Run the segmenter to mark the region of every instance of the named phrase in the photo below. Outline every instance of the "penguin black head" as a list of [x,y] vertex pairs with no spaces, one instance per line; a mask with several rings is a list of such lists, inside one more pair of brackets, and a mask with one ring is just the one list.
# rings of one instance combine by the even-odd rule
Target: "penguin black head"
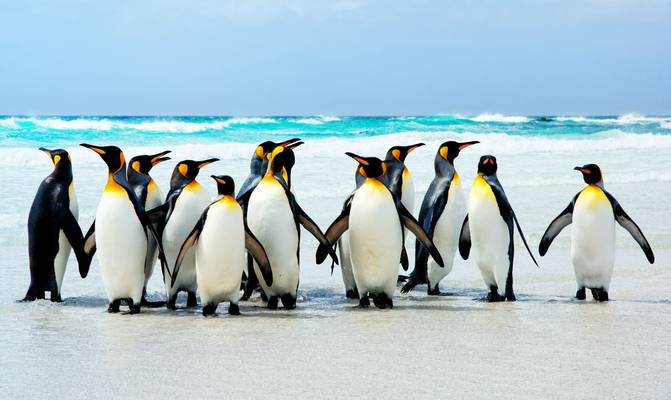
[[414,145],[404,146],[394,146],[389,149],[386,154],[385,160],[397,160],[401,162],[404,162],[406,158],[412,151],[421,146],[426,145],[423,143],[412,144]]
[[350,152],[344,153],[358,162],[360,167],[357,169],[358,173],[367,178],[377,178],[385,175],[387,170],[387,166],[385,162],[375,157],[362,157]]
[[268,154],[272,152],[275,148],[279,146],[286,147],[296,142],[298,142],[302,139],[296,138],[291,139],[278,143],[271,141],[266,141],[259,144],[256,149],[255,152],[256,157],[260,160],[264,160]]
[[478,173],[487,176],[495,175],[497,170],[497,164],[496,157],[489,155],[485,155],[480,158],[478,165]]
[[284,179],[288,182],[291,170],[295,163],[295,155],[292,149],[303,144],[303,142],[294,142],[277,145],[271,152],[266,155],[267,159],[270,164],[267,173],[273,174],[280,173],[282,174]]
[[583,167],[577,166],[573,169],[581,172],[583,176],[584,182],[588,184],[597,184],[602,181],[602,174],[599,166],[595,164],[585,164]]
[[232,177],[227,175],[210,175],[215,180],[217,184],[218,194],[224,196],[228,195],[230,196],[234,196],[235,189],[235,185],[234,181]]
[[120,171],[125,165],[125,157],[122,151],[119,147],[113,146],[99,146],[83,143],[82,142],[81,146],[88,148],[93,151],[97,153],[103,160],[107,165],[110,173],[115,173]]
[[199,161],[189,160],[185,160],[181,161],[176,165],[174,169],[172,178],[179,178],[182,180],[192,181],[195,180],[200,170],[207,165],[220,160],[217,158],[211,158],[204,160]]
[[43,147],[38,148],[47,154],[50,158],[56,168],[61,168],[66,166],[71,165],[71,159],[69,154],[66,150],[62,149],[57,149],[53,150],[47,149]]
[[166,157],[164,156],[172,151],[168,150],[152,155],[141,155],[133,157],[129,162],[130,169],[138,173],[148,175],[152,167],[164,161],[170,160],[170,157]]
[[460,151],[472,145],[480,143],[477,141],[461,142],[451,141],[446,141],[440,145],[438,153],[443,159],[453,164],[454,159],[459,155]]

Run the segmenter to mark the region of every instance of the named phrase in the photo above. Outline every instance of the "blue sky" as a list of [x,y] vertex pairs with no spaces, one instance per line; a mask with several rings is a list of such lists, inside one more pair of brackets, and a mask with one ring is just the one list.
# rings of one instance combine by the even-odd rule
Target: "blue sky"
[[357,0],[217,1],[211,0],[75,1],[0,0],[0,114],[215,115],[392,115],[501,112],[511,114],[618,114],[629,112],[671,115],[671,0],[573,0],[369,1]]

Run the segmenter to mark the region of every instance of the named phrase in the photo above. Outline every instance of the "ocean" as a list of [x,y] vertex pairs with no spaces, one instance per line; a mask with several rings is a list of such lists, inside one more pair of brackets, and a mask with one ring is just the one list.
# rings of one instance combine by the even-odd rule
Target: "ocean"
[[[0,213],[0,392],[8,398],[80,398],[251,397],[296,398],[449,397],[553,398],[668,398],[671,393],[671,214],[669,203],[671,196],[671,117],[630,114],[618,116],[523,116],[484,114],[476,115],[361,117],[310,116],[292,117],[110,117],[0,116],[0,165],[3,201]],[[622,228],[617,228],[617,253],[609,304],[573,301],[576,286],[569,257],[569,228],[561,233],[537,269],[516,239],[516,303],[489,304],[478,300],[487,294],[474,262],[459,259],[440,287],[450,296],[428,297],[424,285],[408,295],[396,294],[394,310],[358,310],[355,302],[346,300],[339,271],[314,264],[316,241],[304,232],[301,245],[301,277],[298,307],[292,311],[267,311],[258,299],[241,303],[242,317],[229,317],[221,305],[218,318],[202,318],[198,309],[185,309],[181,297],[176,312],[147,308],[138,316],[106,314],[106,299],[95,257],[88,278],[81,280],[72,255],[62,288],[63,303],[19,303],[29,283],[26,223],[31,202],[41,180],[52,171],[52,163],[37,147],[62,148],[70,151],[83,231],[91,224],[106,178],[106,167],[96,154],[77,145],[82,142],[122,147],[127,157],[172,149],[171,161],[158,165],[151,173],[165,194],[174,162],[183,159],[221,158],[202,171],[200,181],[214,196],[215,186],[209,174],[229,174],[241,185],[248,172],[249,160],[257,142],[299,137],[306,143],[297,148],[292,183],[299,204],[324,230],[338,214],[343,200],[353,190],[355,163],[343,152],[382,157],[390,146],[426,142],[406,159],[416,184],[415,215],[433,174],[433,159],[439,144],[447,140],[482,142],[463,151],[455,163],[467,191],[481,154],[495,154],[499,163],[499,178],[535,252],[544,229],[584,185],[574,166],[597,162],[602,168],[606,187],[641,227],[656,254],[656,263],[650,266],[635,241]],[[164,294],[158,273],[149,283],[150,297],[160,300]]]

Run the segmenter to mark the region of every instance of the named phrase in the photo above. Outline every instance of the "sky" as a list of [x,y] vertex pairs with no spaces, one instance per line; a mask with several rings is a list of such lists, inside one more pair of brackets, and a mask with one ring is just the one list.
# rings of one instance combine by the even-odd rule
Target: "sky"
[[387,1],[359,0],[147,0],[139,1],[41,0],[0,0],[0,114],[87,115],[386,115],[478,114],[492,112],[520,115],[610,115],[634,112],[652,115],[671,115],[671,0],[445,0]]

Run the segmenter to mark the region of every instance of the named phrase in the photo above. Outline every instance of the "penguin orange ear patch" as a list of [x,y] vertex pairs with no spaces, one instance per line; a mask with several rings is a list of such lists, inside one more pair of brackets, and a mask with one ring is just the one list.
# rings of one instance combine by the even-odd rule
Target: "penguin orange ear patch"
[[264,155],[264,151],[262,147],[263,146],[257,146],[256,150],[256,154],[259,159],[263,159]]
[[394,149],[393,151],[392,149],[392,154],[396,159],[400,160],[401,154],[400,150],[396,149]]
[[133,161],[133,162],[131,166],[135,171],[140,172],[140,162],[138,161]]
[[188,170],[188,166],[185,164],[181,164],[178,166],[178,170],[180,173],[181,174],[186,177],[187,175]]
[[447,160],[449,150],[447,146],[444,146],[440,148],[440,154],[443,158]]
[[585,168],[579,170],[584,174],[591,174],[591,171],[588,169],[583,169]]
[[60,155],[56,155],[55,157],[54,155],[53,161],[54,165],[56,165],[60,162],[61,158],[61,156]]
[[484,164],[489,164],[490,160],[490,158],[489,160],[488,158],[484,160],[483,163]]

